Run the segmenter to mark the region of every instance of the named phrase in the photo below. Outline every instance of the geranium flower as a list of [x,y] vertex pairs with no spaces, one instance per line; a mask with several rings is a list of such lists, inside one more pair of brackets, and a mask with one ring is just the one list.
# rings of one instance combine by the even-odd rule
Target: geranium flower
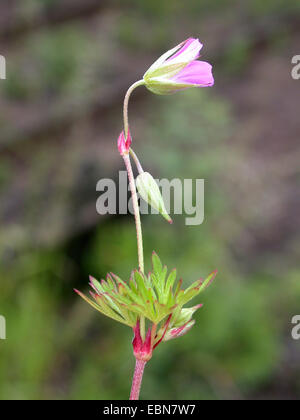
[[212,86],[214,83],[211,64],[204,61],[196,61],[200,55],[200,51],[203,46],[198,39],[190,38],[165,53],[152,64],[145,74],[143,78],[146,87],[155,94],[169,94],[192,87],[205,87]]

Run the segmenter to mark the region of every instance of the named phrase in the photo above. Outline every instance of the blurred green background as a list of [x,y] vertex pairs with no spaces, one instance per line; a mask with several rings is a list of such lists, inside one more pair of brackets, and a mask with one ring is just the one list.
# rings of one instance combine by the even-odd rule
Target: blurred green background
[[136,89],[130,104],[130,119],[135,148],[145,168],[158,178],[205,178],[205,220],[201,226],[184,226],[184,216],[175,216],[175,223],[170,227],[160,216],[143,216],[146,268],[150,268],[150,253],[155,249],[170,269],[176,266],[186,285],[217,268],[219,272],[213,284],[197,301],[206,304],[196,315],[196,325],[187,335],[159,346],[146,369],[141,395],[142,399],[298,399],[300,394],[300,342],[291,338],[291,317],[300,312],[300,250],[299,195],[296,190],[299,179],[299,81],[291,79],[291,57],[300,53],[300,4],[298,0],[247,1],[225,0],[158,1],[154,0],[2,0],[0,6],[0,52],[7,60],[7,79],[0,81],[0,312],[7,320],[7,340],[0,340],[0,399],[127,399],[134,362],[131,345],[132,331],[94,311],[73,292],[74,287],[86,292],[89,273],[99,279],[111,270],[126,278],[137,264],[134,226],[132,216],[101,216],[96,213],[97,181],[102,178],[118,179],[118,171],[124,169],[116,147],[116,140],[122,126],[122,100],[128,85],[139,79],[160,54],[190,36],[199,37],[204,44],[201,57],[214,65],[215,87],[207,89],[196,89],[164,97],[154,96],[144,88]]

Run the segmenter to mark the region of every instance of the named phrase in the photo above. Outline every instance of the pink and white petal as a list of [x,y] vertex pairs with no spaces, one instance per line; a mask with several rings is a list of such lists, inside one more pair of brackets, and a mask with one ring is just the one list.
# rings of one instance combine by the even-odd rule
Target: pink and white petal
[[195,39],[190,37],[190,38],[187,39],[180,44],[180,48],[173,56],[169,58],[169,60],[175,58],[180,54],[184,52],[195,40]]
[[186,40],[184,44],[172,57],[168,58],[168,63],[189,62],[190,62],[199,58],[200,54],[200,50],[201,50],[203,46],[204,45],[200,43],[198,39],[190,38]]
[[196,85],[200,87],[203,86],[211,86],[214,84],[214,80],[212,72],[212,67],[209,63],[202,61],[194,61],[190,63],[183,69],[172,78],[173,82],[181,84],[187,84]]
[[163,65],[172,54],[176,53],[176,51],[178,51],[182,45],[182,43],[181,43],[169,50],[163,54],[151,65],[147,71],[144,76],[157,69]]

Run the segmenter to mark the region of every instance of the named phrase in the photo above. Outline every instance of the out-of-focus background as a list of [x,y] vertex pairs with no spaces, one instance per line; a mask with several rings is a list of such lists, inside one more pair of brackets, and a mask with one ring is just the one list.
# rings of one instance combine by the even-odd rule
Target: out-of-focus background
[[217,268],[219,272],[215,281],[195,303],[204,302],[204,306],[196,315],[196,325],[187,335],[159,346],[146,369],[141,396],[148,399],[298,399],[300,394],[300,342],[291,338],[292,316],[300,313],[299,222],[300,202],[296,187],[299,180],[299,81],[291,78],[291,58],[300,52],[300,0],[223,0],[159,1],[147,0],[0,0],[0,53],[7,58],[7,79],[0,82],[0,314],[7,318],[7,340],[0,340],[0,399],[127,399],[134,362],[131,345],[132,333],[129,328],[104,317],[86,304],[73,291],[74,287],[87,292],[89,273],[100,279],[110,270],[126,279],[137,264],[135,234],[132,216],[101,216],[96,212],[97,182],[102,178],[118,179],[118,171],[125,169],[116,147],[116,139],[122,127],[122,100],[129,85],[138,79],[159,55],[190,36],[199,37],[204,44],[201,57],[214,65],[215,87],[196,89],[165,97],[152,94],[142,87],[134,92],[130,105],[130,119],[135,148],[145,168],[158,178],[205,178],[205,220],[201,226],[185,226],[184,216],[176,216],[172,227],[159,216],[143,216],[146,268],[150,268],[150,253],[155,249],[170,268],[176,266],[186,285]]

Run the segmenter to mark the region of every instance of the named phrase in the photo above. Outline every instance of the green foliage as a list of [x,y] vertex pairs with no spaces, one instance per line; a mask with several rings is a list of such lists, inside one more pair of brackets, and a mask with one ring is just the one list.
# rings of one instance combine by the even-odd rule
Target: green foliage
[[167,277],[167,267],[163,266],[157,254],[153,252],[152,257],[152,271],[147,276],[138,271],[133,271],[128,283],[112,273],[108,274],[105,280],[98,281],[90,276],[90,284],[96,293],[90,292],[94,300],[87,297],[82,293],[76,290],[81,297],[93,307],[103,314],[115,320],[132,327],[135,326],[139,317],[144,317],[156,325],[163,321],[166,317],[170,316],[166,325],[163,329],[157,339],[161,339],[163,332],[168,334],[173,326],[182,327],[191,320],[191,316],[195,312],[195,308],[189,309],[182,307],[205,289],[210,284],[216,273],[214,272],[208,276],[206,280],[198,280],[191,285],[186,290],[181,289],[182,279],[176,283],[176,272],[175,268]]

